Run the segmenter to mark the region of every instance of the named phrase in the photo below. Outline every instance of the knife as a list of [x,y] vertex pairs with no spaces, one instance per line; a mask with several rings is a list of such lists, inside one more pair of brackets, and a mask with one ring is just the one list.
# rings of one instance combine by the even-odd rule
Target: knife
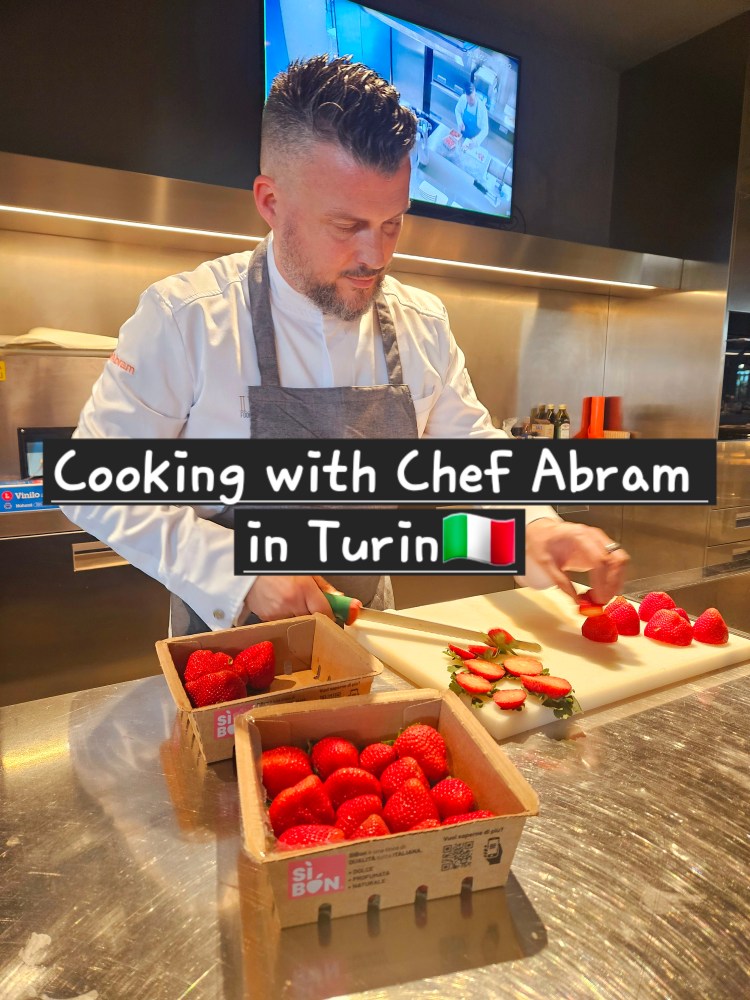
[[[363,607],[359,601],[343,595],[327,593],[323,593],[332,609],[336,620],[340,625],[352,624],[356,621],[377,624],[440,635],[449,639],[457,639],[468,640],[475,644],[487,645],[487,635],[478,631],[448,625],[425,620],[407,617],[400,614],[394,614]],[[532,651],[539,651],[541,647],[537,644],[514,640],[515,647]]]

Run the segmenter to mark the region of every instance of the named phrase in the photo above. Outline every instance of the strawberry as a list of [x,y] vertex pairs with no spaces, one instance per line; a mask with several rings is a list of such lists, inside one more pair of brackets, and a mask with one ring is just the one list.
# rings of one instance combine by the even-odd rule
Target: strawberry
[[500,709],[507,710],[515,710],[521,708],[526,699],[526,691],[518,688],[504,688],[493,693],[493,701]]
[[592,596],[592,590],[577,594],[578,610],[579,614],[589,617],[595,617],[603,614],[603,605],[593,600]]
[[369,817],[375,814],[380,815],[382,811],[382,804],[380,795],[364,794],[343,802],[336,812],[335,825],[343,831],[346,838],[350,839],[353,835],[355,830]]
[[439,819],[438,809],[429,791],[418,779],[408,779],[386,802],[383,812],[383,817],[388,826],[393,833],[403,832],[410,829],[415,825],[427,819]]
[[541,695],[555,700],[566,697],[572,690],[572,685],[567,680],[557,677],[545,675],[538,676],[525,676],[521,677],[522,684],[526,689],[532,693]]
[[221,670],[217,672],[202,675],[195,680],[188,682],[184,685],[194,707],[204,707],[210,705],[238,700],[246,697],[247,693],[245,685],[239,675],[231,670]]
[[434,727],[424,724],[413,724],[405,729],[397,738],[393,744],[400,757],[410,756],[414,758],[420,766],[429,781],[434,782],[446,776],[448,772],[447,751],[444,739]]
[[382,773],[380,779],[383,795],[386,800],[407,780],[414,778],[420,781],[429,789],[429,782],[422,769],[414,758],[405,757],[399,759],[388,766]]
[[415,831],[438,828],[441,824],[439,820],[435,819],[427,819],[411,827],[411,831]]
[[605,608],[605,613],[614,623],[619,635],[635,636],[640,634],[640,619],[634,606],[625,598],[617,595]]
[[449,816],[472,811],[475,806],[474,793],[468,784],[459,778],[450,777],[440,781],[433,787],[432,792],[433,799],[437,807],[441,820]]
[[247,647],[236,655],[233,662],[233,667],[243,678],[248,687],[256,691],[265,690],[270,687],[275,677],[275,654],[272,642],[266,640]]
[[473,695],[489,694],[493,686],[490,681],[468,670],[463,670],[454,674],[454,679],[464,690]]
[[270,804],[268,812],[270,822],[277,837],[290,827],[302,824],[318,824],[333,825],[334,811],[329,797],[319,777],[311,774],[295,785],[281,791]]
[[601,643],[612,643],[618,641],[619,634],[617,624],[607,612],[597,616],[586,618],[582,626],[582,635],[589,640]]
[[689,615],[686,610],[687,609],[676,607],[674,610],[690,624],[690,619]]
[[232,660],[230,656],[223,652],[216,652],[206,649],[199,649],[192,652],[188,658],[185,669],[183,678],[185,682],[193,681],[206,674],[213,673],[231,668]]
[[398,754],[393,746],[385,743],[373,743],[363,748],[359,756],[359,766],[380,778],[386,767],[398,759]]
[[313,746],[311,753],[311,761],[314,769],[324,782],[335,770],[344,767],[359,767],[359,753],[353,743],[346,739],[336,736],[326,736]]
[[306,847],[314,847],[344,841],[344,835],[341,830],[333,826],[321,824],[301,824],[290,827],[279,836],[277,845],[280,850],[294,850]]
[[512,635],[504,629],[500,628],[489,629],[487,634],[489,639],[496,644],[509,644],[515,641]]
[[458,657],[462,659],[468,659],[473,658],[474,654],[467,649],[454,644],[448,644],[448,649]]
[[672,645],[687,646],[691,644],[693,636],[693,627],[687,622],[672,608],[664,608],[653,613],[646,624],[643,632],[646,637]]
[[474,657],[480,657],[486,652],[495,653],[497,649],[483,644],[481,645],[469,645],[468,650],[472,655]]
[[261,755],[261,766],[262,782],[270,798],[273,798],[285,789],[296,784],[313,773],[308,756],[303,750],[293,746],[282,746],[264,751]]
[[506,671],[502,665],[482,658],[467,659],[463,661],[463,666],[471,672],[492,682],[499,680],[504,676]]
[[675,602],[670,595],[664,592],[649,592],[643,599],[640,604],[638,612],[639,618],[643,621],[648,622],[654,613],[658,610],[675,608]]
[[442,825],[448,825],[480,819],[493,818],[495,814],[487,810],[476,810],[467,813],[452,815],[442,821]]
[[502,660],[502,665],[506,672],[513,676],[518,677],[541,674],[544,668],[541,661],[533,657],[512,656]]
[[324,787],[334,808],[338,809],[344,801],[363,795],[374,795],[382,800],[382,794],[380,782],[374,775],[358,767],[344,767],[338,769],[325,780]]
[[728,628],[720,612],[712,607],[705,610],[696,620],[693,626],[693,635],[696,640],[705,644],[714,644],[718,645],[727,643],[729,636]]
[[351,839],[361,839],[379,836],[390,835],[391,831],[380,814],[374,814],[364,820],[364,822],[351,834]]

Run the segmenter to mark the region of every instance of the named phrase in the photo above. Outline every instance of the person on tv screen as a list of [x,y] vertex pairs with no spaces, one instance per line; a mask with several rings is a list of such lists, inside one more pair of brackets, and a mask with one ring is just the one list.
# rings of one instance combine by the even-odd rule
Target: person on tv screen
[[457,128],[464,138],[466,147],[471,148],[481,146],[488,134],[489,130],[488,113],[484,101],[478,97],[475,84],[471,81],[464,86],[464,94],[458,99],[455,110]]
[[[443,303],[434,295],[387,275],[409,203],[410,155],[416,136],[415,115],[401,104],[396,89],[371,70],[346,58],[317,57],[293,63],[274,80],[262,117],[260,174],[254,181],[254,200],[271,233],[256,248],[207,261],[194,270],[160,280],[145,290],[134,315],[122,327],[116,349],[84,406],[76,433],[78,438],[266,438],[281,441],[292,438],[502,437],[475,394]],[[207,506],[86,505],[64,507],[69,517],[139,568],[162,582],[171,592],[171,633],[177,635],[316,612],[332,615],[322,591],[336,588],[372,607],[393,606],[389,580],[376,576],[234,576],[233,508]],[[620,591],[627,557],[598,529],[562,521],[550,507],[527,508],[527,567],[534,586],[557,585],[575,598],[566,570],[588,570],[596,598],[602,603]]]

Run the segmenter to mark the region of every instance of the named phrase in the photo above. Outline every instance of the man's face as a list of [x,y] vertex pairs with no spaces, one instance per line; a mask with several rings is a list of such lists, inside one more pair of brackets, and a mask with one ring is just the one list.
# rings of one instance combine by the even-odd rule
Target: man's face
[[309,155],[300,156],[274,181],[275,197],[273,208],[274,254],[281,273],[294,288],[306,295],[327,314],[346,320],[356,319],[368,310],[393,256],[405,212],[409,205],[410,162],[407,155],[395,173],[389,175],[359,164],[339,146],[321,142],[314,145]]

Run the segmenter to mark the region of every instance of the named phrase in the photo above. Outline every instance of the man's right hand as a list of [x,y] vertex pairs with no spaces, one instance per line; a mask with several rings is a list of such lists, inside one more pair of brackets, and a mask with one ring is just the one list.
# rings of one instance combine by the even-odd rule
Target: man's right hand
[[333,612],[322,592],[340,593],[321,576],[259,576],[248,592],[243,609],[242,621],[250,614],[254,614],[263,621],[269,621],[302,615],[307,615],[317,612],[333,618]]

